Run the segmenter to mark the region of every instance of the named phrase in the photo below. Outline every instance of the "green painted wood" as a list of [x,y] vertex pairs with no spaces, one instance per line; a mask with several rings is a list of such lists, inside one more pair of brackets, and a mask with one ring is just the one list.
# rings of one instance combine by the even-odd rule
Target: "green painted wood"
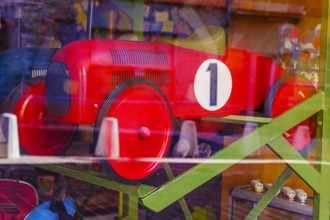
[[293,173],[292,169],[287,167],[282,173],[278,179],[273,183],[271,187],[265,194],[262,198],[254,207],[246,217],[245,220],[255,220],[266,207],[272,200],[275,196],[278,191],[282,188],[287,181],[292,175]]
[[124,201],[123,213],[123,217],[120,218],[120,220],[136,220],[138,219],[138,215],[139,201],[138,197],[130,195],[124,194],[123,203]]
[[125,194],[132,195],[138,197],[138,193],[137,186],[124,184],[123,183],[119,183],[115,181],[96,176],[95,173],[86,171],[87,170],[80,170],[74,167],[70,166],[51,164],[34,164],[33,166],[37,167],[57,173],[72,177],[73,178],[77,179],[110,189],[117,191],[124,192]]
[[211,117],[201,118],[200,120],[214,121],[218,122],[231,123],[244,124],[248,122],[251,122],[259,124],[266,124],[271,122],[272,120],[272,118],[262,117],[249,116],[239,115],[228,115],[230,116],[216,117]]
[[[158,212],[193,190],[217,175],[252,153],[260,147],[281,136],[286,131],[313,115],[322,110],[322,105],[323,93],[318,93],[309,99],[289,110],[273,120],[271,123],[263,125],[246,136],[240,139],[212,156],[203,163],[197,165],[188,170],[184,173],[176,177],[146,197],[141,199],[144,205],[154,211]],[[211,160],[223,160],[223,163],[212,163]]]
[[133,33],[137,36],[140,41],[143,41],[144,39],[143,35],[144,27],[144,0],[135,0],[134,6],[133,21]]
[[154,191],[156,190],[156,188],[152,186],[141,184],[143,185],[139,185],[138,188],[138,194],[140,198],[144,197],[148,195]]
[[134,7],[133,3],[132,3],[128,1],[118,0],[111,0],[111,4],[112,3],[121,11],[127,16],[131,18],[134,13]]
[[299,176],[311,187],[314,191],[319,192],[322,179],[320,174],[302,155],[294,149],[292,145],[282,136],[280,137],[274,141],[268,144],[274,152],[280,156],[283,160],[283,162],[288,164],[297,174]]
[[[315,203],[313,207],[313,219],[322,220],[329,220],[329,200],[330,202],[329,193],[329,182],[325,181],[322,181],[322,187],[321,187],[319,192],[314,195],[314,203]],[[324,178],[324,180],[326,179],[328,178]]]
[[111,0],[112,3],[121,11],[131,19],[133,26],[133,33],[138,36],[139,41],[143,41],[144,15],[144,0],[136,0],[132,1],[132,3],[128,1],[116,0]]
[[[178,201],[181,208],[184,214],[186,219],[188,220],[192,220],[193,219],[187,204],[184,198],[183,197],[178,200]],[[169,179],[170,180],[174,179],[174,175],[170,166],[168,163],[163,163],[163,167],[167,175],[167,176]]]
[[330,7],[329,0],[322,0],[322,20],[320,58],[319,90],[324,92],[324,98],[322,102],[324,106],[323,114],[319,117],[323,121],[319,120],[322,127],[319,132],[317,138],[319,138],[316,154],[316,160],[320,162],[317,166],[317,169],[320,173],[322,177],[321,187],[319,191],[314,193],[313,219],[329,219],[329,205],[330,189],[329,185],[330,179],[330,166],[325,162],[330,162],[330,107],[329,103],[330,99],[330,91],[329,87],[330,83],[330,58],[329,54],[330,50],[330,21],[329,23]]

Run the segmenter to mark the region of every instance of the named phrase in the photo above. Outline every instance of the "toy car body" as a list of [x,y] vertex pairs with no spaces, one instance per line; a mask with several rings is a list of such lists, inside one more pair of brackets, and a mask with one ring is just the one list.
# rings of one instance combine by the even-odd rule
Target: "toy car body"
[[[167,153],[170,145],[173,127],[173,118],[188,119],[236,114],[246,110],[260,109],[263,103],[267,102],[270,110],[278,108],[271,105],[273,99],[283,103],[275,114],[268,114],[273,117],[314,94],[315,90],[307,81],[299,80],[299,90],[304,96],[297,98],[296,79],[290,82],[291,76],[282,82],[288,82],[282,95],[276,96],[279,85],[274,88],[274,82],[285,76],[286,72],[274,61],[258,53],[236,48],[225,48],[224,31],[218,27],[209,29],[212,37],[205,40],[197,40],[193,38],[178,41],[171,44],[164,42],[144,42],[98,39],[76,41],[66,45],[57,51],[48,67],[46,78],[40,78],[25,83],[13,91],[7,102],[8,109],[18,116],[21,146],[29,153],[37,155],[56,155],[65,149],[70,143],[75,131],[75,125],[94,125],[96,138],[104,118],[113,117],[118,119],[120,152],[118,158],[112,158],[110,146],[103,146],[115,175],[132,180],[144,178],[155,170]],[[292,96],[288,96],[288,90]]]
[[[47,80],[50,84],[46,91],[47,99],[47,107],[51,119],[69,122],[76,124],[94,124],[99,108],[109,92],[121,83],[130,79],[147,79],[159,87],[168,99],[174,117],[179,117],[183,119],[233,114],[237,114],[244,110],[258,109],[265,101],[268,91],[276,80],[286,72],[272,60],[257,53],[240,49],[228,48],[225,56],[219,56],[198,51],[178,47],[164,43],[136,42],[97,39],[78,41],[67,45],[57,52],[48,67]],[[221,97],[213,98],[215,103],[212,108],[211,92],[209,87],[211,71],[207,71],[210,65],[219,63],[228,68],[230,74],[227,78],[224,73],[219,71],[214,78],[219,77],[217,87],[220,91],[216,91],[219,95],[228,96],[227,100],[223,101]],[[198,99],[194,86],[205,83],[205,94],[201,94],[211,109],[204,108]],[[205,78],[199,79],[196,75],[201,68]]]

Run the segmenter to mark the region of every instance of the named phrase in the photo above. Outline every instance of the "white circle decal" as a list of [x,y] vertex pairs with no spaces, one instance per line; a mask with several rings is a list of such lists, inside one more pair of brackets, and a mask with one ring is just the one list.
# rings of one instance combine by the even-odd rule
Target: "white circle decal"
[[194,86],[194,90],[197,100],[202,107],[210,111],[214,111],[219,109],[225,105],[229,98],[231,94],[232,88],[232,78],[229,70],[227,66],[222,62],[218,60],[214,59],[210,59],[203,62],[199,68],[195,77]]

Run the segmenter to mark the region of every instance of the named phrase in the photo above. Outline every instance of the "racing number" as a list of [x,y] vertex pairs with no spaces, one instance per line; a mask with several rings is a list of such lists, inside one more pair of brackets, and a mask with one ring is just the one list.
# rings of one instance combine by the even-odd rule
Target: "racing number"
[[194,90],[196,98],[199,104],[205,109],[210,111],[214,111],[219,109],[225,105],[229,98],[231,93],[232,87],[232,80],[231,75],[229,70],[225,64],[218,60],[210,59],[203,62],[199,68],[196,74],[194,84]]
[[208,69],[208,70],[210,73],[210,106],[216,106],[217,104],[217,75],[218,77],[217,70],[218,72],[216,63],[210,63]]

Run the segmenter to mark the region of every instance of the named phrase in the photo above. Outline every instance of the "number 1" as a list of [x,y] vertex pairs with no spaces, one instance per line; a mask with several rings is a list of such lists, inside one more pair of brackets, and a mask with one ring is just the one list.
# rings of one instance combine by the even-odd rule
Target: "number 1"
[[210,72],[210,106],[216,106],[217,104],[217,88],[218,72],[217,63],[210,63],[208,69],[206,70]]

